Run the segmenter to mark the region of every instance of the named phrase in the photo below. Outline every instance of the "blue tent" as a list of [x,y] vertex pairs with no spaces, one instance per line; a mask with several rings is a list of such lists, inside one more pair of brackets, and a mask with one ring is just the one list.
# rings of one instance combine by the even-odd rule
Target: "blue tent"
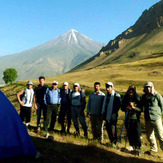
[[0,91],[0,159],[3,158],[9,157],[24,156],[35,156],[37,152],[27,131],[21,119],[16,110],[9,100],[8,99],[3,93],[4,92]]

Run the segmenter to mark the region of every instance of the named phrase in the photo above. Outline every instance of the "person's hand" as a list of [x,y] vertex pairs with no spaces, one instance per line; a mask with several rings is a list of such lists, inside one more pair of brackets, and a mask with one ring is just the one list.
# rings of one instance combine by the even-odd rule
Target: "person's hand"
[[32,113],[35,113],[35,109],[32,108]]
[[126,108],[128,110],[132,110],[131,106],[128,105]]
[[87,117],[91,116],[90,115],[89,111],[88,113],[87,111]]
[[34,104],[34,107],[37,111],[38,107],[37,104]]
[[130,102],[130,105],[132,109],[135,109],[135,106],[133,102]]
[[20,105],[23,106],[24,106],[24,102],[22,101],[20,101]]

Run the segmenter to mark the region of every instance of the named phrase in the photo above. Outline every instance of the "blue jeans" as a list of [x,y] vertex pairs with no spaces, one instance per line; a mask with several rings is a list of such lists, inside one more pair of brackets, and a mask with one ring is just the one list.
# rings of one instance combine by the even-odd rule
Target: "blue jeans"
[[80,122],[80,124],[81,124],[84,131],[88,130],[87,129],[87,125],[85,119],[85,117],[84,112],[82,115],[82,107],[78,106],[71,106],[71,112],[72,120],[74,124],[74,126],[77,132],[79,132],[79,127],[78,118]]

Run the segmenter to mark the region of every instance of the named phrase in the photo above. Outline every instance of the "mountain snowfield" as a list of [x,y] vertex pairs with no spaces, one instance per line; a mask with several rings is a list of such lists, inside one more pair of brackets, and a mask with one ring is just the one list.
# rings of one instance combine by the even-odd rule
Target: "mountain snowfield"
[[[0,57],[0,78],[4,77],[3,76],[3,71],[7,68],[15,68],[18,72],[18,80],[26,80],[38,78],[40,75],[44,75],[45,77],[49,77],[58,75],[64,73],[68,71],[89,58],[98,53],[99,51],[105,44],[98,42],[93,40],[73,29],[64,34],[46,43],[25,51],[15,54]],[[3,82],[1,81],[0,81],[1,84]]]

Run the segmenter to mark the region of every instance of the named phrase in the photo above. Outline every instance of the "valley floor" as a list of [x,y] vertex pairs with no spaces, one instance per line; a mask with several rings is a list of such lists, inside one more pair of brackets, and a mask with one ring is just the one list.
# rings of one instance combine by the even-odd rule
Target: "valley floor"
[[[21,162],[29,163],[27,162],[34,163],[54,163],[52,162],[59,163],[94,163],[117,162],[157,162],[163,162],[163,153],[160,148],[158,153],[154,156],[150,156],[143,153],[148,150],[149,150],[149,144],[146,138],[144,126],[144,122],[143,113],[141,116],[142,140],[142,150],[143,152],[142,156],[138,156],[126,151],[124,153],[126,131],[124,131],[122,137],[122,141],[119,145],[119,150],[108,146],[109,140],[104,126],[104,140],[102,144],[100,144],[91,140],[92,138],[90,122],[89,118],[86,119],[88,126],[88,133],[89,139],[84,139],[84,135],[82,131],[81,136],[76,138],[73,134],[75,130],[72,124],[71,131],[71,135],[60,134],[60,127],[58,122],[55,127],[55,131],[49,134],[54,137],[54,140],[50,140],[46,139],[43,132],[37,133],[36,130],[36,113],[34,109],[32,113],[31,127],[29,133],[37,150],[43,155],[43,158],[36,160],[33,158],[16,158],[6,159],[0,160],[0,162],[6,163],[11,162],[18,162],[23,163]],[[19,113],[19,105],[16,98],[16,93],[24,88],[24,84],[20,84],[11,85],[6,87],[0,88],[7,96],[13,104]],[[117,124],[118,132],[119,136],[120,132],[124,118],[124,113],[119,110],[118,126]],[[129,145],[127,142],[127,146]],[[81,131],[83,130],[80,128]]]

